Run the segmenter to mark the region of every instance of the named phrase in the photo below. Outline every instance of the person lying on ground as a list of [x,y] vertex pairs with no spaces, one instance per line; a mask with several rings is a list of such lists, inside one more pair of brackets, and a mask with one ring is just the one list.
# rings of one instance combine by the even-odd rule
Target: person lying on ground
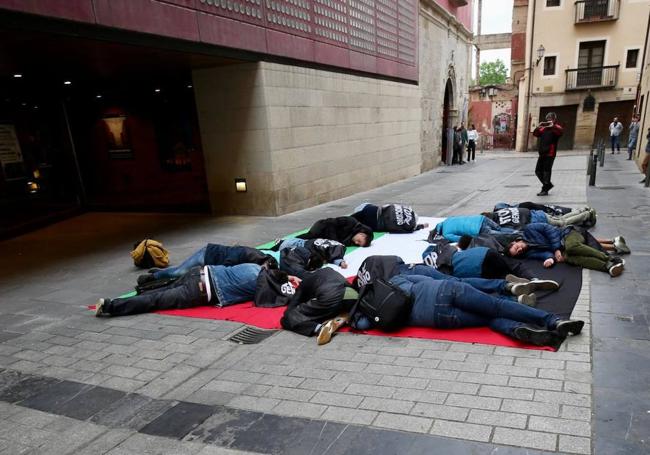
[[403,233],[407,233],[424,228],[428,227],[428,223],[418,224],[418,216],[414,210],[409,206],[398,204],[391,204],[380,206],[368,203],[363,203],[355,208],[354,212],[351,216],[361,223],[367,226],[376,232]]
[[575,225],[589,227],[595,226],[596,220],[596,211],[587,207],[573,211],[563,215],[550,215],[543,211],[517,207],[500,208],[491,212],[485,212],[481,214],[491,219],[501,227],[520,229],[524,226],[531,223],[547,223],[552,225],[561,227],[569,225]]
[[[535,202],[528,201],[519,203],[509,204],[504,202],[500,202],[495,205],[493,211],[495,211],[504,208],[512,208],[516,207],[521,208],[526,208],[530,210],[539,210],[543,211],[548,214],[558,216],[564,215],[569,213],[573,211],[574,209],[570,207],[562,206],[551,204],[543,204]],[[589,209],[591,207],[585,207]]]
[[619,276],[624,270],[624,260],[617,256],[609,256],[608,251],[617,251],[621,254],[626,254],[630,252],[623,237],[605,241],[596,239],[586,231],[571,227],[559,228],[543,223],[534,223],[526,226],[520,231],[514,234],[495,236],[506,248],[505,253],[512,257],[524,257],[543,260],[544,267],[549,268],[555,264],[563,262],[589,269],[602,271],[608,273],[613,277]]
[[372,229],[361,223],[351,216],[341,216],[343,217],[329,218],[319,220],[312,225],[308,232],[297,236],[297,238],[304,239],[325,239],[334,240],[348,246],[356,245],[362,247],[369,247],[374,236]]
[[[388,282],[398,287],[411,299],[411,307],[409,313],[405,318],[405,325],[410,326],[431,327],[441,329],[456,329],[470,327],[488,326],[493,330],[523,342],[539,346],[549,346],[557,348],[569,334],[578,335],[584,326],[584,321],[564,319],[558,315],[517,303],[507,298],[486,294],[465,283],[452,280],[436,280],[424,276],[399,274]],[[374,326],[369,318],[358,312],[353,315],[351,325],[358,330],[366,330]]]
[[500,226],[491,219],[481,215],[473,215],[469,216],[457,216],[449,217],[437,224],[432,232],[435,231],[435,234],[440,235],[453,242],[458,242],[461,236],[465,235],[474,237],[483,234],[489,234],[512,233],[514,229]]
[[139,285],[143,285],[149,282],[162,279],[173,278],[177,278],[185,274],[192,268],[198,266],[215,265],[232,266],[240,264],[249,263],[261,265],[268,263],[274,268],[278,268],[277,262],[273,256],[265,253],[257,249],[245,246],[229,246],[209,243],[192,254],[179,265],[174,267],[168,267],[164,269],[151,269],[148,274],[140,275],[137,281]]
[[465,283],[483,292],[500,294],[516,300],[527,305],[534,305],[536,301],[534,292],[541,290],[556,290],[560,287],[557,282],[550,280],[530,280],[513,275],[509,275],[504,278],[482,278],[474,276],[457,277],[442,272],[431,266],[424,264],[405,264],[400,257],[389,255],[374,255],[367,257],[361,265],[353,282],[353,286],[358,289],[379,278],[387,281],[397,275],[421,275],[437,280],[448,280]]
[[[295,247],[301,247],[306,249],[311,252],[311,257],[310,261],[314,263],[310,270],[314,270],[326,263],[331,263],[344,269],[348,267],[344,259],[346,248],[342,243],[335,240],[325,239],[320,238],[307,240],[298,238],[279,239],[276,244],[270,249],[281,252],[284,250]],[[317,261],[320,261],[320,265],[316,267]],[[282,260],[279,267],[282,269]]]
[[[108,316],[120,316],[145,313],[159,310],[180,309],[205,305],[226,306],[253,300],[256,292],[258,277],[263,269],[268,269],[268,263],[263,265],[247,263],[231,266],[217,265],[197,266],[193,267],[178,279],[159,288],[150,290],[132,297],[111,299],[107,298],[100,298],[96,304],[95,313],[97,317]],[[276,269],[272,269],[268,272],[277,275],[277,280],[298,286],[301,279]]]

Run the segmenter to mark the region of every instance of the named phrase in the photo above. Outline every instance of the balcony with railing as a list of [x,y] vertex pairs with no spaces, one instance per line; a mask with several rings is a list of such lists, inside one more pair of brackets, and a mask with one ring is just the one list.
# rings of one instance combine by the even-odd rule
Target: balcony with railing
[[614,88],[617,84],[618,70],[620,65],[610,65],[612,66],[593,67],[570,69],[566,69],[566,91],[574,90],[601,89]]
[[575,2],[575,24],[610,21],[618,20],[619,14],[620,0],[580,0]]

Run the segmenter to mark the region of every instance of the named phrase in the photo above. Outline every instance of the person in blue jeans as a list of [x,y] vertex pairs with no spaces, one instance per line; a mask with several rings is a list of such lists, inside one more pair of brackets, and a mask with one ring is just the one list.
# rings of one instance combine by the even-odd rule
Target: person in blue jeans
[[[96,317],[109,316],[120,316],[145,313],[159,310],[178,309],[187,308],[211,304],[215,306],[228,306],[252,300],[257,288],[257,279],[262,269],[268,266],[248,263],[231,266],[217,265],[195,266],[176,280],[164,286],[131,297],[110,299],[106,298],[99,299],[96,305],[95,312]],[[298,278],[288,275],[284,272],[274,269],[269,272],[278,274],[279,281],[287,281],[297,286],[301,282]]]
[[463,235],[475,237],[483,234],[494,235],[514,232],[514,229],[503,227],[494,221],[482,215],[472,215],[470,216],[457,216],[449,217],[436,225],[434,229],[437,234],[441,235],[446,239],[452,242],[458,242]]
[[[436,280],[423,276],[401,274],[392,278],[390,282],[397,286],[410,296],[413,302],[407,325],[412,326],[420,326],[447,329],[487,326],[496,331],[526,343],[541,346],[558,347],[569,334],[578,335],[584,325],[583,321],[566,319],[546,311],[519,304],[509,299],[484,293],[465,283],[452,280]],[[372,326],[371,321],[364,316],[353,320],[353,327],[364,331]]]
[[270,268],[277,268],[277,262],[273,256],[265,253],[257,249],[245,246],[230,246],[209,243],[195,252],[177,266],[169,267],[162,269],[155,268],[150,270],[148,274],[140,275],[137,280],[138,284],[142,285],[148,282],[168,278],[178,278],[189,272],[192,268],[198,266],[215,265],[232,266],[240,264],[249,263],[261,265],[269,262]]

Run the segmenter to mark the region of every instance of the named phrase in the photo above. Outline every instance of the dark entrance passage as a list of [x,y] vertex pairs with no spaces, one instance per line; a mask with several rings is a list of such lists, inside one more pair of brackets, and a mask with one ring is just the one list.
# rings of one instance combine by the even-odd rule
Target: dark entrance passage
[[610,143],[609,126],[615,116],[618,120],[623,124],[624,128],[619,139],[621,145],[621,149],[627,150],[627,144],[629,131],[628,129],[634,109],[635,101],[631,100],[629,101],[603,102],[598,104],[598,112],[594,140],[598,141],[602,139],[609,150]]
[[453,87],[451,82],[449,79],[446,84],[444,96],[443,113],[441,137],[441,161],[447,164],[451,164],[452,146],[452,142],[450,139],[450,131],[452,127],[451,114],[453,98]]
[[191,74],[192,69],[224,65],[232,62],[221,58],[42,33],[0,28],[0,214],[0,237],[6,237],[85,210],[181,211],[206,212],[210,209]]
[[558,144],[558,150],[571,150],[574,146],[575,133],[578,105],[568,105],[564,106],[560,106],[544,107],[540,108],[539,121],[543,121],[547,113],[552,112],[556,113],[558,122],[563,126],[564,132]]

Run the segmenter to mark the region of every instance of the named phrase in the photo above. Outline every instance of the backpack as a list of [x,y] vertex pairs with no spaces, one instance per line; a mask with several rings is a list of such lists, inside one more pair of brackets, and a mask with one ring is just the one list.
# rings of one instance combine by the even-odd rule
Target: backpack
[[360,292],[359,297],[351,313],[359,311],[371,320],[373,324],[383,331],[393,331],[398,329],[405,325],[410,315],[412,304],[412,298],[395,285],[378,277],[377,279],[365,285]]
[[393,233],[403,233],[416,231],[417,225],[417,216],[414,210],[410,206],[398,204],[390,204],[381,208],[379,216],[380,224],[386,232]]
[[167,250],[163,247],[162,243],[151,239],[146,239],[135,243],[133,251],[130,253],[135,265],[140,268],[148,269],[153,267],[164,268],[169,265],[169,255]]

